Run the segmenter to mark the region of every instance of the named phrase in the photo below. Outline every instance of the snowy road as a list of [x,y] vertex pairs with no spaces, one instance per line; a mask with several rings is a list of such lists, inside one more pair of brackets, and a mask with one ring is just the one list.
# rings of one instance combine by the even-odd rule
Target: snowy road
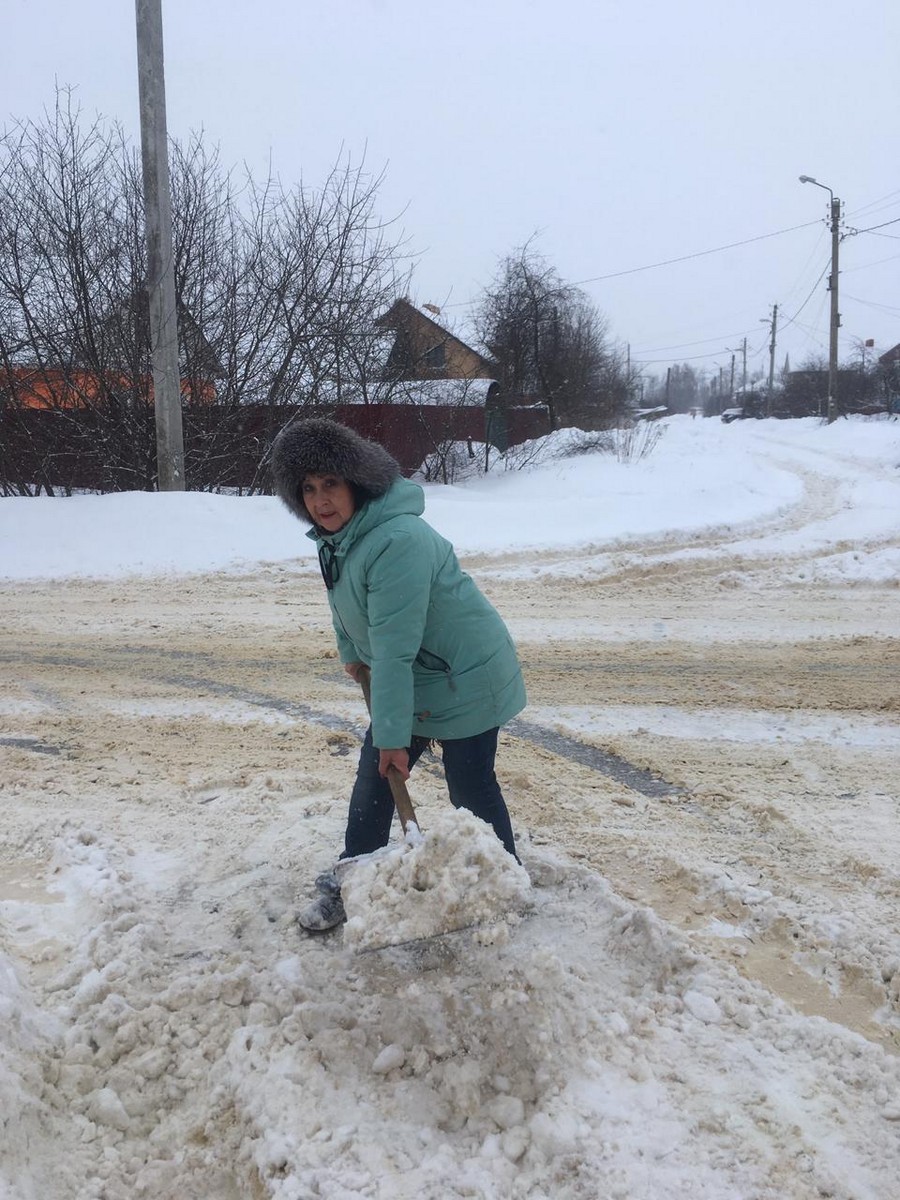
[[[758,441],[796,481],[795,498],[761,521],[662,538],[471,558],[468,565],[514,629],[529,684],[528,724],[503,734],[500,767],[525,861],[535,881],[535,914],[435,962],[345,953],[338,939],[300,940],[291,914],[338,841],[364,706],[337,665],[320,583],[307,566],[268,566],[251,573],[102,581],[65,580],[0,585],[0,745],[4,831],[0,856],[1,1096],[11,1124],[0,1158],[0,1195],[31,1200],[447,1198],[789,1200],[895,1200],[900,1176],[900,876],[899,867],[900,591],[892,581],[845,579],[843,556],[900,553],[895,517],[856,540],[843,534],[848,516],[898,484],[884,467],[774,444],[761,430]],[[411,785],[424,824],[444,799],[437,761],[419,768]],[[623,783],[616,761],[669,785],[658,793]],[[586,753],[568,756],[534,728],[574,737]]]

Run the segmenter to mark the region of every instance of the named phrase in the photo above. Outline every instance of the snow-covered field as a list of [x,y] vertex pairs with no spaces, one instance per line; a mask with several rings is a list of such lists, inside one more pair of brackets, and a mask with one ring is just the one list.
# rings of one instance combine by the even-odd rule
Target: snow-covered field
[[[337,935],[304,939],[292,918],[338,846],[365,708],[336,661],[322,586],[301,528],[270,499],[141,495],[0,501],[0,799],[0,1197],[6,1200],[486,1199],[896,1200],[900,1193],[900,726],[900,422],[881,420],[722,423],[674,417],[652,456],[631,464],[593,454],[428,492],[427,517],[451,538],[516,635],[532,703],[502,737],[499,767],[532,886],[532,910],[425,948],[355,953]],[[437,758],[419,765],[410,785],[424,828],[447,805]]]

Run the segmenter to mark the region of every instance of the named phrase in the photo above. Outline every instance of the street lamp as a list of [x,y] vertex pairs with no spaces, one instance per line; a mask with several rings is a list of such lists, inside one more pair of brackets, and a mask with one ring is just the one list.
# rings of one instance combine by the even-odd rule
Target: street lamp
[[810,183],[829,192],[830,200],[830,227],[832,238],[831,265],[831,275],[829,281],[829,289],[831,297],[828,384],[827,421],[831,424],[837,417],[838,332],[840,325],[840,315],[838,309],[838,273],[840,210],[841,202],[831,188],[806,175],[801,175],[798,180],[802,183]]

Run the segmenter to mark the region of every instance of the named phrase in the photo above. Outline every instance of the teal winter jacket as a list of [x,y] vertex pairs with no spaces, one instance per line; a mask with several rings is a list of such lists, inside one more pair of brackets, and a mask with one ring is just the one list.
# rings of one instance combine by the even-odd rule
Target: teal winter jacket
[[307,535],[317,542],[324,575],[332,582],[328,595],[341,661],[366,663],[371,669],[373,741],[379,749],[408,747],[413,735],[442,740],[473,736],[508,721],[526,705],[525,687],[514,646],[503,620],[459,564],[452,545],[423,520],[424,493],[418,485],[398,477],[384,494],[362,505],[343,529],[332,535],[313,528]]

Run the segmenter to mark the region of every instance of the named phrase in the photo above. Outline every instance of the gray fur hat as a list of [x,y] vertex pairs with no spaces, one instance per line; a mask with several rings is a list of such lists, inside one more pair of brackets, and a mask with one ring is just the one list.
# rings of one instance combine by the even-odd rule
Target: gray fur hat
[[364,438],[354,431],[334,421],[322,418],[293,419],[277,436],[272,446],[271,459],[276,494],[296,516],[307,523],[311,521],[301,497],[300,486],[307,475],[333,474],[341,477],[354,487],[355,494],[367,500],[384,494],[401,474],[399,464],[382,446]]

